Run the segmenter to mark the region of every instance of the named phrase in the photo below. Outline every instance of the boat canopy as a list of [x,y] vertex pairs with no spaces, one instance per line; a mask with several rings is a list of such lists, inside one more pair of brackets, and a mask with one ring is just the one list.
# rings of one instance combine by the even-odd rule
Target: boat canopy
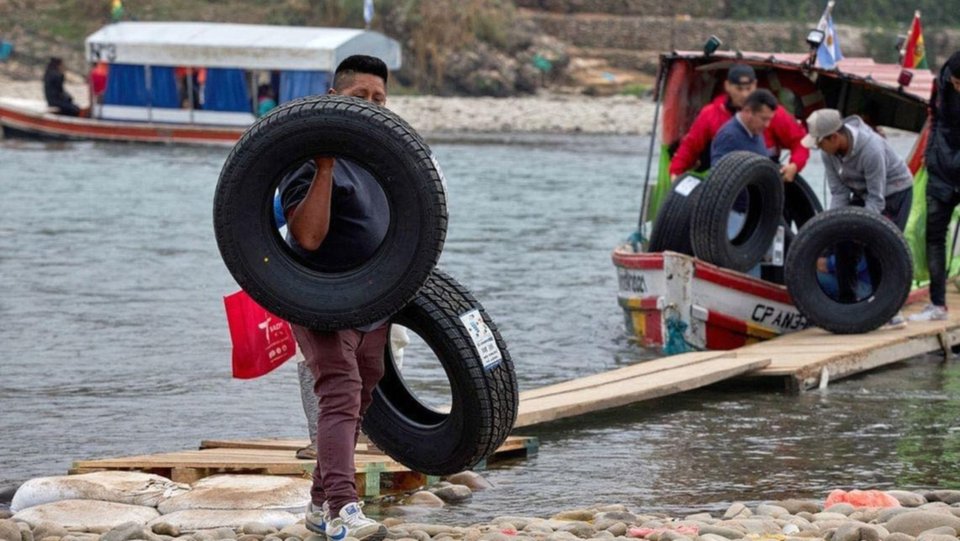
[[121,22],[105,26],[87,38],[85,44],[89,62],[154,66],[200,66],[212,68],[238,68],[248,70],[295,70],[332,72],[343,59],[354,54],[366,54],[381,58],[392,71],[401,65],[401,48],[397,41],[377,32],[358,29],[189,22]]

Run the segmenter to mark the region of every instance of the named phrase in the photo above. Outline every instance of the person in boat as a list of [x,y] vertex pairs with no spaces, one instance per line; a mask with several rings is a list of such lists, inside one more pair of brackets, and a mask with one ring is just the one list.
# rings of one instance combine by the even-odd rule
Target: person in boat
[[261,117],[277,106],[277,104],[272,86],[269,84],[261,84],[258,88],[258,101],[257,116]]
[[[831,194],[829,209],[860,206],[884,216],[892,221],[901,231],[905,229],[912,201],[913,178],[904,160],[898,156],[888,141],[877,133],[858,116],[843,117],[837,109],[819,109],[807,118],[808,134],[802,142],[809,149],[820,149],[824,163],[825,175]],[[859,297],[856,293],[858,281],[857,270],[860,253],[842,245],[836,251],[836,267],[840,302],[852,302]],[[879,283],[873,272],[877,265],[870,264],[870,255],[866,255],[873,285]],[[898,327],[906,322],[898,313],[889,325]],[[821,271],[826,270],[826,260],[822,257],[818,264]]]
[[919,321],[946,320],[948,316],[945,293],[946,285],[946,242],[947,230],[955,208],[960,202],[960,50],[952,54],[942,67],[936,80],[930,102],[931,130],[925,153],[925,160],[928,176],[926,191],[926,245],[927,263],[930,276],[930,303],[919,313],[909,319]]
[[770,125],[778,107],[777,98],[767,89],[757,89],[748,95],[742,108],[733,115],[717,132],[711,144],[711,163],[716,164],[724,156],[735,151],[747,151],[756,153],[764,156],[768,155],[764,134]]
[[[363,414],[372,401],[372,391],[384,373],[384,352],[389,326],[386,320],[361,328],[324,332],[293,325],[294,335],[315,380],[314,389],[319,406],[317,433],[323,436],[317,448],[317,460],[305,524],[312,532],[335,539],[354,537],[361,541],[378,541],[386,535],[386,527],[363,515],[356,490],[354,453]],[[279,188],[291,248],[307,260],[339,268],[352,268],[367,260],[382,242],[390,222],[388,202],[377,181],[363,168],[345,159],[326,156],[315,158],[282,179]],[[388,71],[383,61],[372,56],[356,55],[346,58],[336,69],[331,93],[356,97],[382,106],[386,104]]]
[[46,68],[43,79],[45,100],[50,107],[56,108],[56,113],[61,115],[72,116],[80,116],[80,108],[75,104],[71,95],[65,91],[64,87],[65,71],[65,67],[61,58],[57,57],[51,57]]
[[[712,141],[722,126],[732,118],[734,114],[742,108],[748,96],[757,89],[757,78],[754,69],[746,64],[734,64],[729,69],[724,85],[725,93],[715,98],[701,110],[689,130],[681,140],[680,144],[672,158],[669,169],[671,180],[675,180],[680,174],[695,168],[705,169],[711,165],[701,158],[707,155]],[[802,125],[784,108],[778,105],[770,122],[764,133],[767,155],[778,161],[781,149],[790,149],[790,161],[781,167],[781,173],[785,181],[791,182],[799,171],[803,170],[809,157],[809,150],[800,143],[806,133]]]

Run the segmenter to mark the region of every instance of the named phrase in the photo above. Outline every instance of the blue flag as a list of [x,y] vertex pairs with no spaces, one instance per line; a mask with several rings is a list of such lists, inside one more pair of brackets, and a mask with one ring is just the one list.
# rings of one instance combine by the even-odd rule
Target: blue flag
[[834,68],[839,61],[843,59],[836,31],[833,22],[831,12],[835,2],[831,0],[828,4],[818,24],[817,28],[824,32],[824,38],[817,51],[817,65],[821,67],[829,69]]
[[364,0],[364,9],[363,14],[365,22],[368,28],[374,16],[374,9],[373,0]]

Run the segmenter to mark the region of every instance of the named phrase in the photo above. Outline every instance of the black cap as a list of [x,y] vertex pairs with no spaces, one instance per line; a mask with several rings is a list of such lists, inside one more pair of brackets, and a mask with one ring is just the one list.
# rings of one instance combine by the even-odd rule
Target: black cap
[[730,67],[727,76],[727,80],[732,83],[737,84],[749,84],[756,81],[756,74],[753,68],[746,64],[735,64]]

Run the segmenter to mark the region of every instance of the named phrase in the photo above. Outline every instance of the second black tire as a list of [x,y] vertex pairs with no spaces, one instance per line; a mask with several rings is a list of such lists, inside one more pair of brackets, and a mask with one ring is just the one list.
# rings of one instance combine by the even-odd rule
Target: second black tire
[[[420,337],[439,359],[449,381],[452,400],[449,411],[440,411],[421,402],[404,381],[388,344],[385,354],[385,374],[375,390],[372,404],[364,416],[363,427],[372,442],[394,459],[415,471],[433,475],[447,475],[471,468],[491,454],[506,440],[516,419],[519,399],[515,371],[510,355],[494,323],[470,292],[450,276],[436,269],[417,296],[392,319],[390,323],[404,326]],[[482,331],[484,326],[489,330],[491,339],[480,352],[468,327]]]
[[[864,333],[878,328],[890,320],[901,308],[909,295],[912,278],[912,260],[908,244],[899,229],[891,221],[876,213],[860,207],[848,207],[824,212],[811,219],[796,235],[786,259],[785,274],[786,285],[797,308],[813,324],[831,332],[839,334]],[[871,283],[872,295],[855,302],[841,302],[825,292],[819,281],[816,261],[842,243],[848,245],[860,245],[864,251],[870,254],[874,265],[880,265],[871,275],[879,278],[878,283]]]
[[693,175],[686,175],[675,182],[661,204],[654,222],[647,251],[652,252],[672,251],[689,255],[694,255],[690,232],[691,218],[699,191],[703,183],[701,179]]
[[[329,95],[296,100],[275,109],[247,130],[225,161],[214,196],[214,229],[221,256],[237,283],[263,308],[293,323],[325,331],[363,326],[388,318],[401,309],[423,285],[440,256],[446,232],[447,214],[442,175],[426,144],[415,131],[393,112],[356,98]],[[317,156],[343,157],[366,169],[378,182],[388,202],[390,217],[384,240],[369,260],[347,271],[330,271],[297,256],[280,236],[273,209],[276,190],[284,175]]]
[[[783,184],[776,164],[768,158],[751,152],[737,151],[724,156],[711,170],[707,179],[699,190],[698,201],[694,210],[690,232],[694,253],[699,258],[719,266],[739,271],[745,271],[754,267],[768,250],[782,219],[783,199]],[[745,221],[738,234],[731,239],[728,234],[728,219],[741,192],[747,192],[747,204],[744,215]]]

